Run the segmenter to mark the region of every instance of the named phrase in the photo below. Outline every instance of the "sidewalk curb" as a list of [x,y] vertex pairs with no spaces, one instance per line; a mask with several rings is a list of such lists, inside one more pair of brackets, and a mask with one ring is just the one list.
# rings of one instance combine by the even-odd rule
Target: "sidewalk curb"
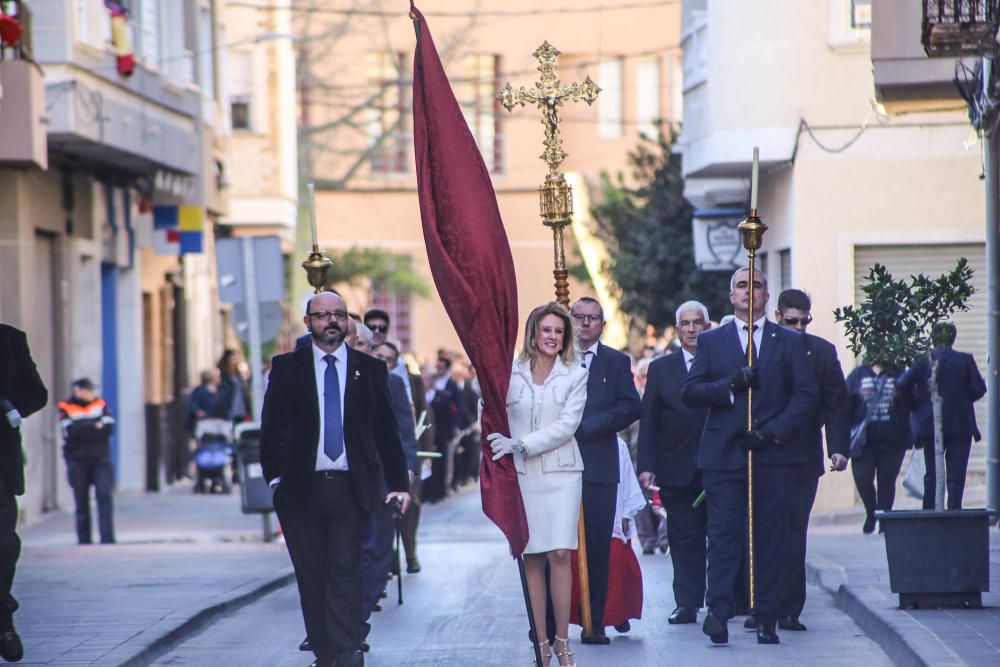
[[884,594],[870,586],[850,586],[844,569],[820,557],[808,557],[806,565],[806,581],[819,587],[832,596],[836,607],[849,616],[869,638],[876,642],[894,663],[903,667],[922,667],[957,666],[966,664],[961,658],[939,640],[936,635],[911,616],[886,603]]
[[138,634],[102,658],[100,661],[124,667],[139,667],[150,664],[158,657],[222,615],[239,609],[255,601],[260,597],[295,581],[294,570],[289,566],[281,569],[275,574],[257,578],[209,601],[207,605],[172,612],[151,627]]

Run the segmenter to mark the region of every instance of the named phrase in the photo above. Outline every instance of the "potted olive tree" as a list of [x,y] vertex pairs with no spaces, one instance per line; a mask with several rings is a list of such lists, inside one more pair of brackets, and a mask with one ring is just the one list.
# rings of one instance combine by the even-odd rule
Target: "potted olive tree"
[[864,301],[856,306],[845,306],[834,311],[835,319],[844,325],[850,349],[870,363],[890,368],[900,368],[917,363],[930,363],[929,391],[933,408],[936,481],[935,510],[891,511],[877,514],[885,530],[891,591],[898,593],[901,608],[928,608],[947,606],[981,607],[981,592],[989,590],[988,514],[985,509],[963,510],[944,510],[945,474],[940,395],[937,384],[937,359],[932,355],[940,325],[956,312],[969,309],[967,303],[974,290],[971,284],[972,271],[965,258],[961,258],[953,271],[935,278],[919,275],[896,281],[884,266],[877,264],[871,268],[863,287]]

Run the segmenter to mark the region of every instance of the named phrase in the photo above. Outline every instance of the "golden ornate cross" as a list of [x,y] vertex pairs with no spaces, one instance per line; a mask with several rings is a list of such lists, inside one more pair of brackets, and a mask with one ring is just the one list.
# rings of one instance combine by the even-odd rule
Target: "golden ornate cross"
[[[571,222],[573,211],[571,189],[559,168],[567,155],[562,149],[562,141],[558,131],[559,119],[558,110],[565,100],[586,102],[589,106],[597,99],[600,89],[588,76],[584,82],[562,87],[556,76],[557,60],[560,52],[546,41],[532,54],[540,63],[538,69],[542,78],[531,88],[522,87],[515,90],[508,82],[496,97],[509,112],[516,106],[536,105],[542,112],[542,123],[545,128],[545,150],[540,157],[550,167],[544,183],[539,187],[540,203],[540,214],[545,225],[553,229],[554,251],[554,271],[556,300],[568,307],[569,303],[568,272],[566,266],[563,242],[563,230]],[[589,618],[584,618],[586,628],[589,633]]]
[[545,127],[545,151],[540,157],[549,167],[549,173],[554,176],[558,173],[559,167],[567,155],[561,148],[562,143],[558,129],[559,120],[558,111],[564,100],[585,101],[590,106],[597,99],[600,89],[588,76],[583,83],[574,82],[567,87],[561,87],[556,75],[557,60],[561,52],[546,41],[532,54],[539,62],[538,70],[541,74],[541,80],[535,83],[534,89],[522,87],[515,90],[508,82],[503,88],[497,98],[508,111],[512,111],[515,106],[536,105],[543,113],[542,123]]

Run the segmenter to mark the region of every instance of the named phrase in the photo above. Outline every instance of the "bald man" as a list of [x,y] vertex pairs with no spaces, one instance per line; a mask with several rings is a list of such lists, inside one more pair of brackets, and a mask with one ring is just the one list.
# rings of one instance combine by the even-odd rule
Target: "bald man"
[[265,478],[274,489],[274,506],[283,527],[286,543],[296,574],[307,635],[318,667],[363,665],[361,646],[362,590],[362,544],[369,518],[384,503],[397,502],[404,511],[409,502],[407,466],[391,404],[386,364],[344,344],[348,320],[346,304],[337,293],[317,293],[307,304],[304,322],[311,335],[310,344],[274,358],[262,413],[261,462]]

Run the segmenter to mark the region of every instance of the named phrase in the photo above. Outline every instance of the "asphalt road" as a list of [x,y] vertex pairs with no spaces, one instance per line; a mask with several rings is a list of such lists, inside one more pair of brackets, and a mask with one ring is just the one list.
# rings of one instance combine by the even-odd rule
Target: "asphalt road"
[[[423,572],[404,576],[404,605],[396,606],[394,581],[384,611],[374,615],[367,665],[488,666],[532,665],[531,648],[526,636],[527,624],[516,566],[507,554],[502,534],[481,514],[478,492],[475,488],[426,510],[419,546]],[[781,646],[757,646],[754,635],[742,629],[742,618],[730,623],[730,645],[714,647],[696,625],[670,626],[665,621],[674,606],[670,584],[672,573],[668,557],[639,556],[643,569],[645,602],[643,616],[628,635],[619,635],[609,628],[612,644],[604,647],[580,646],[578,629],[571,629],[572,646],[579,666],[741,665],[834,665],[875,667],[892,664],[885,654],[819,589],[811,588],[802,621],[810,627],[806,633],[781,632]],[[313,656],[296,651],[304,633],[295,586],[287,586],[215,621],[158,659],[155,665],[309,665]]]

